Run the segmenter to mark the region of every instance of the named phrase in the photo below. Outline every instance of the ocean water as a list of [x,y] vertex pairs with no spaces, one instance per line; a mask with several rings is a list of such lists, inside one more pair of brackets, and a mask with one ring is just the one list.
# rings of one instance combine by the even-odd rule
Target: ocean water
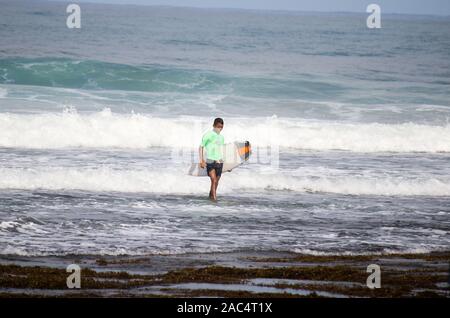
[[[322,254],[356,254],[382,252],[424,252],[450,249],[450,18],[383,15],[382,30],[366,29],[366,14],[331,14],[82,4],[82,28],[67,29],[64,3],[0,0],[0,255],[129,254],[133,255],[272,250]],[[209,179],[186,176],[187,167],[195,160],[200,138],[218,115],[226,120],[223,132],[226,141],[249,140],[253,146],[253,156],[247,164],[221,177],[218,203],[208,202]]]

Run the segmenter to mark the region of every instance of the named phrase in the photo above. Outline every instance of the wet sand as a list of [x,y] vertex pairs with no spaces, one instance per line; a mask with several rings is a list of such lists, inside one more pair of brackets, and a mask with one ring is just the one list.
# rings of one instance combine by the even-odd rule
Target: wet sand
[[[241,297],[245,298],[260,297],[450,297],[449,281],[450,251],[424,254],[376,255],[348,256],[316,256],[272,251],[274,252],[247,252],[169,255],[129,256],[88,256],[78,255],[58,257],[36,257],[0,256],[0,297]],[[81,289],[69,289],[65,282],[70,273],[65,272],[68,264],[78,264],[81,268]],[[381,270],[381,288],[369,289],[365,281],[371,273],[366,271],[369,264],[378,264]]]

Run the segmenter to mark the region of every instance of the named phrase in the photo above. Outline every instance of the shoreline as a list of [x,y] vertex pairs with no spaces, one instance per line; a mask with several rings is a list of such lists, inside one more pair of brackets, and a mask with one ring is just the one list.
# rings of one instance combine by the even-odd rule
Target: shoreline
[[[420,254],[350,255],[323,256],[271,251],[249,252],[240,252],[170,255],[124,256],[89,256],[77,255],[30,257],[10,255],[0,256],[0,297],[237,297],[242,298],[265,297],[289,298],[306,297],[450,297],[449,277],[450,265],[450,251],[433,252]],[[67,289],[66,280],[71,273],[66,273],[66,267],[71,264],[78,264],[81,269],[81,289]],[[381,288],[371,289],[367,287],[366,280],[371,273],[366,271],[369,264],[379,265],[381,272]]]

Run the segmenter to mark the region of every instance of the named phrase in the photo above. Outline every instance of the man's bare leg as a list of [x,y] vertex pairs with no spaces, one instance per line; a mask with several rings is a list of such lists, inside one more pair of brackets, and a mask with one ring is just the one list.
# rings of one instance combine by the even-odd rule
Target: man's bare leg
[[211,170],[209,174],[211,181],[211,186],[209,198],[214,201],[218,200],[216,198],[216,197],[217,179],[215,169]]
[[215,190],[217,196],[217,189],[219,182],[219,181],[221,177],[221,176],[217,177],[216,176],[216,181]]

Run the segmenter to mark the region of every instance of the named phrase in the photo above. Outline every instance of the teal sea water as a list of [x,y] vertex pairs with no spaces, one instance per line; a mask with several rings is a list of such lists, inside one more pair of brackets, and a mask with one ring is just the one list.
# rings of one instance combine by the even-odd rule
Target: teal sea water
[[[449,249],[450,239],[450,17],[383,15],[382,29],[375,30],[366,28],[366,14],[285,12],[89,4],[81,4],[81,29],[66,28],[66,4],[57,2],[0,0],[0,254],[41,255],[88,254],[129,254],[211,252],[246,250],[281,250],[312,253],[417,252]],[[225,118],[224,140],[251,140],[255,154],[248,164],[222,177],[218,205],[207,202],[208,179],[186,176],[186,167],[196,159],[197,148],[202,135],[218,116]]]

